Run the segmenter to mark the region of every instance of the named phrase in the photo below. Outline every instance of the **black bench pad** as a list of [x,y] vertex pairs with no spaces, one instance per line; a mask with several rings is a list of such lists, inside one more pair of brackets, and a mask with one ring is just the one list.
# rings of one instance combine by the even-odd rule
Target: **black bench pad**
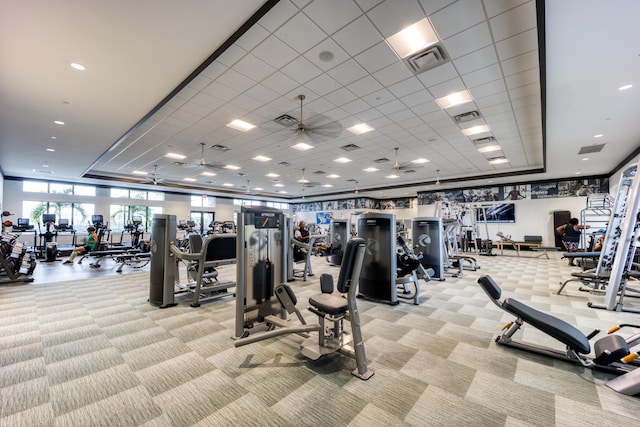
[[332,294],[323,293],[321,294],[314,295],[309,298],[309,302],[311,306],[324,313],[327,313],[331,315],[336,315],[345,313],[348,309],[348,303],[346,299]]
[[562,320],[537,310],[511,298],[506,298],[502,304],[503,308],[510,313],[521,318],[524,322],[529,324],[563,343],[576,352],[583,354],[589,354],[591,350],[590,344],[587,338],[583,333],[573,326]]

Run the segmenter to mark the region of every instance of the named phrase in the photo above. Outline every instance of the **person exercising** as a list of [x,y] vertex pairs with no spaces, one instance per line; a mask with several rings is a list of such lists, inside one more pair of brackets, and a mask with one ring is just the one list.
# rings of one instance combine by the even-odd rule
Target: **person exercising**
[[69,257],[63,264],[72,264],[74,259],[76,258],[78,254],[82,254],[93,251],[96,247],[98,243],[99,239],[95,227],[89,226],[87,229],[88,236],[86,242],[83,246],[77,247],[72,251]]
[[[562,241],[565,248],[569,253],[573,253],[577,251],[579,245],[581,233],[581,230],[590,228],[589,224],[585,226],[580,224],[578,218],[571,218],[568,224],[562,225],[556,228],[556,231],[563,236]],[[569,258],[569,266],[575,266],[573,258]]]
[[306,227],[306,222],[303,220],[301,220],[298,228],[295,232],[294,236],[296,240],[306,243],[309,242],[309,232]]

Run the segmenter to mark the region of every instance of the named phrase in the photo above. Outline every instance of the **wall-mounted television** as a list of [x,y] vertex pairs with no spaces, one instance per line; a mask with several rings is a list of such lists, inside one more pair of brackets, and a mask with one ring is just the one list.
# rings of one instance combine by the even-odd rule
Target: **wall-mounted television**
[[476,208],[476,222],[512,223],[515,223],[515,204],[511,203],[488,205]]
[[91,220],[93,224],[102,224],[104,220],[103,219],[103,215],[92,215]]

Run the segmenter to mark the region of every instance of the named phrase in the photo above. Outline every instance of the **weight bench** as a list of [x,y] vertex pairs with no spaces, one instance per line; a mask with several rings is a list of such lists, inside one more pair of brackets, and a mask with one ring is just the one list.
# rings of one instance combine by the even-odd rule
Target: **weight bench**
[[549,247],[540,246],[536,247],[532,247],[532,251],[533,250],[540,253],[536,256],[533,258],[539,258],[543,256],[543,255],[548,259],[549,259],[548,252],[550,251],[557,252],[559,249],[556,247]]
[[[599,252],[567,252],[563,253],[562,258],[575,259],[579,258],[584,260],[589,259],[593,259],[595,262],[600,256],[601,252],[597,251]],[[585,264],[583,262],[583,268]]]
[[[619,335],[611,335],[623,327],[628,327],[640,328],[640,325],[622,324],[610,329],[607,336],[600,339],[594,343],[594,357],[587,356],[591,353],[590,339],[599,333],[597,329],[587,335],[568,323],[558,318],[535,309],[510,297],[500,301],[502,290],[490,276],[486,275],[478,278],[478,283],[495,305],[516,317],[514,321],[508,323],[502,328],[503,334],[496,337],[495,342],[504,345],[570,362],[576,363],[587,368],[600,370],[618,375],[629,376],[625,382],[618,379],[611,381],[606,384],[615,390],[627,394],[635,394],[640,392],[640,374],[633,369],[640,366],[637,362],[638,353],[631,352],[630,348],[640,342],[640,332],[626,339]],[[565,345],[567,350],[563,351],[513,339],[513,335],[526,323],[534,327]]]
[[117,250],[106,250],[90,251],[82,255],[78,260],[78,264],[82,264],[83,260],[90,257],[95,258],[94,262],[90,263],[90,267],[95,268],[101,268],[101,261],[105,258],[110,258],[116,261],[115,257],[119,255],[125,254],[129,251],[122,249]]

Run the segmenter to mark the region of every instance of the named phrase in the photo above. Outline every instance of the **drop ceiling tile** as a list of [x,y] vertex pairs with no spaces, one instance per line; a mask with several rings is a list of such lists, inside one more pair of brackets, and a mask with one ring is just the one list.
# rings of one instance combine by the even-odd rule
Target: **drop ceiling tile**
[[299,12],[298,7],[293,4],[288,0],[284,0],[278,2],[270,12],[263,16],[260,20],[260,25],[272,33],[276,30],[294,15]]
[[398,62],[398,58],[389,47],[386,42],[383,41],[357,55],[354,59],[369,73],[373,73],[387,66]]
[[[422,73],[417,76],[420,81],[429,89],[433,86],[435,86],[450,80],[458,75],[456,71],[451,62],[449,62],[429,70]],[[460,79],[460,83],[461,87],[459,90],[465,89],[464,88]]]
[[302,11],[312,20],[319,25],[322,30],[328,34],[332,34],[352,21],[359,17],[362,13],[358,6],[350,0],[325,0],[313,2]]
[[473,97],[476,101],[480,99],[500,93],[506,93],[506,87],[504,81],[500,79],[501,80],[495,80],[485,84],[481,85],[475,87],[470,91]]
[[368,18],[362,16],[350,24],[333,35],[332,38],[343,49],[352,56],[356,55],[376,44],[383,39],[379,32],[371,23]]
[[465,89],[464,83],[459,77],[434,85],[428,87],[430,94],[436,99]]
[[425,90],[425,88],[421,81],[418,80],[417,77],[412,76],[408,78],[390,86],[388,86],[388,90],[392,93],[397,97],[400,98],[405,96],[416,92]]
[[247,51],[236,45],[232,45],[219,56],[216,61],[228,67],[232,66],[240,59],[247,54]]
[[478,86],[497,80],[501,80],[503,76],[501,68],[498,64],[494,64],[490,66],[470,73],[462,76],[462,80],[463,80],[467,88],[471,89]]
[[256,84],[255,81],[239,73],[233,69],[228,70],[216,80],[216,82],[237,91],[242,92],[248,89]]
[[453,59],[463,56],[492,44],[492,40],[491,33],[487,24],[485,22],[478,25],[444,40],[444,45],[449,56]]
[[520,87],[509,90],[509,94],[512,99],[518,99],[524,97],[535,95],[540,99],[540,88],[538,83],[533,83],[529,85],[520,86]]
[[292,49],[276,37],[269,37],[254,49],[252,52],[258,58],[275,68],[278,69],[295,59],[298,55],[295,50]]
[[401,97],[400,100],[405,105],[410,108],[412,108],[424,103],[431,101],[433,101],[433,97],[431,96],[429,92],[423,89],[423,90],[418,91],[408,95]]
[[389,102],[397,100],[395,96],[390,92],[386,89],[383,88],[375,92],[361,98],[370,105],[375,107]]
[[527,85],[535,82],[539,82],[539,69],[535,68],[527,71],[510,76],[506,77],[505,80],[508,89],[516,88],[518,87]]
[[531,0],[487,0],[483,1],[486,12],[488,17],[493,17],[497,15],[505,12],[513,8]]
[[321,96],[324,96],[342,87],[333,79],[325,73],[324,73],[305,83],[305,87],[306,87],[312,90],[317,94]]
[[192,98],[192,102],[214,110],[222,106],[226,101],[220,99],[209,95],[203,92],[201,92]]
[[187,112],[196,116],[200,118],[204,117],[210,113],[211,109],[203,105],[197,103],[192,100],[192,101],[185,103],[181,108],[181,110]]
[[[336,106],[323,98],[317,98],[310,101],[306,106],[308,106],[309,110],[319,114],[323,114],[328,111],[332,110]],[[313,115],[311,113],[310,117]]]
[[325,116],[330,118],[334,120],[335,121],[340,121],[350,116],[350,114],[341,108],[335,108],[331,110],[324,113]]
[[[405,80],[413,76],[413,75],[405,64],[397,60],[396,57],[396,61],[390,65],[374,73],[373,75],[380,83],[386,87],[388,87],[403,80]],[[417,79],[416,82],[421,83]]]
[[233,69],[256,82],[260,81],[276,71],[275,69],[250,53],[243,58],[235,65]]
[[[401,125],[404,130],[406,123],[405,122],[411,119],[419,120],[413,112],[401,106],[398,109],[398,103],[391,102],[378,107],[378,109],[389,117],[393,121]],[[396,109],[396,111],[392,110]]]
[[383,35],[384,39],[417,22],[425,17],[424,13],[416,0],[404,0],[400,2],[396,1],[387,1],[377,6],[368,12],[367,15]]
[[437,111],[446,114],[441,109],[438,104],[434,101],[429,101],[424,103],[423,103],[413,107],[411,109],[415,114],[421,117],[426,121],[428,120],[424,115],[432,113]]
[[360,99],[356,99],[354,100],[341,106],[342,109],[347,112],[351,114],[357,114],[360,112],[368,110],[371,106],[362,100]]
[[355,1],[365,12],[371,9],[383,1],[384,0],[355,0]]
[[255,48],[259,44],[267,38],[270,34],[260,23],[256,23],[243,34],[236,42],[236,44],[248,52]]
[[314,23],[302,13],[298,13],[291,19],[279,28],[274,34],[281,40],[301,54],[307,51],[327,37],[327,35]]
[[430,15],[430,19],[437,33],[441,39],[445,39],[476,25],[485,20],[484,12],[482,3],[476,0],[460,0],[441,10]]
[[[327,38],[312,48],[304,54],[304,57],[324,71],[330,70],[331,69],[350,58],[350,57],[332,38]],[[329,60],[324,59],[320,59],[320,54],[324,52],[329,52],[333,54],[333,59]]]
[[278,94],[267,87],[261,84],[257,84],[251,88],[246,91],[245,94],[263,103],[267,103],[272,101],[278,97]]
[[494,46],[488,46],[458,58],[452,61],[458,72],[462,75],[481,69],[499,62]]
[[533,68],[538,68],[538,51],[533,50],[528,53],[512,58],[502,62],[502,68],[505,76],[509,76],[520,73],[524,71],[529,70]]
[[[377,109],[383,113],[383,114],[387,115],[395,113],[399,111],[406,110],[406,106],[398,100],[394,100],[377,106]],[[408,111],[408,114],[414,114],[412,113]]]
[[426,13],[429,16],[434,13],[435,13],[458,0],[420,0],[419,2]]
[[537,51],[538,44],[537,35],[537,30],[533,29],[516,35],[496,43],[496,48],[499,57],[501,61],[533,51]]
[[344,86],[346,86],[351,83],[367,75],[366,71],[358,64],[353,60],[351,59],[339,65],[331,70],[327,72],[330,76]]
[[375,108],[371,108],[368,110],[366,110],[359,113],[357,115],[354,119],[359,119],[353,122],[352,126],[361,122],[368,123],[370,126],[372,121],[379,118],[383,116],[381,112]]
[[195,89],[197,91],[199,91],[203,89],[207,86],[213,81],[209,78],[202,75],[198,75],[192,80],[188,83],[188,87]]
[[276,72],[270,76],[265,79],[262,83],[263,84],[272,90],[280,94],[280,95],[284,95],[298,86],[297,82],[284,74],[280,72]]
[[332,103],[337,106],[341,106],[348,103],[353,101],[353,100],[357,99],[357,96],[345,88],[341,88],[337,90],[330,93],[325,96],[326,99]]
[[347,88],[349,90],[359,97],[363,97],[374,92],[379,90],[383,88],[374,78],[368,75],[348,85]]
[[213,80],[217,78],[228,69],[228,67],[218,62],[214,62],[207,67],[205,69],[201,74],[201,75]]
[[322,74],[321,70],[310,62],[305,57],[300,56],[282,68],[281,72],[288,76],[299,83],[302,84]]
[[491,30],[494,38],[497,42],[534,28],[536,28],[536,15],[535,2],[531,1],[522,5],[512,9],[502,14],[490,19]]
[[241,108],[245,112],[243,115],[259,108],[262,104],[258,101],[250,97],[243,93],[232,99],[231,104]]
[[479,107],[481,111],[486,111],[484,110],[495,105],[511,102],[506,91],[480,97],[474,97],[476,103]]

